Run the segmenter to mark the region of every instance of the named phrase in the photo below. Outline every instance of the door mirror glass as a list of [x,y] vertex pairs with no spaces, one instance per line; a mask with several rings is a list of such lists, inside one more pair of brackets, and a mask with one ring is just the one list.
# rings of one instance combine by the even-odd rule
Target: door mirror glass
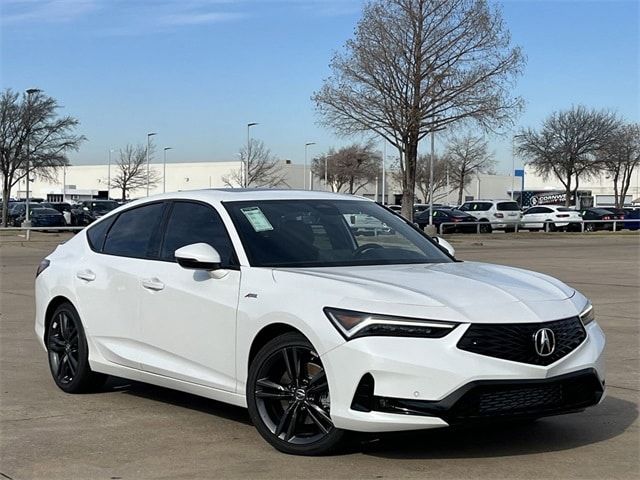
[[455,256],[455,250],[453,246],[447,241],[440,237],[434,237],[434,240],[443,248],[453,257]]
[[197,243],[182,247],[176,250],[174,255],[176,260],[180,266],[186,269],[212,271],[221,269],[222,261],[220,255],[217,250],[210,245],[205,243]]

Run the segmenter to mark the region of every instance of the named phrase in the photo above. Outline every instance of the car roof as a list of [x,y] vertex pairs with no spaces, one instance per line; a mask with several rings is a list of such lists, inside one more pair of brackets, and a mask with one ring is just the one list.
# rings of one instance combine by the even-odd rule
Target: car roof
[[301,199],[312,200],[319,200],[323,199],[330,200],[374,201],[363,197],[346,194],[341,194],[329,192],[285,189],[260,189],[223,188],[219,189],[209,189],[182,191],[170,193],[160,194],[137,200],[126,205],[142,203],[149,201],[168,199],[182,199],[199,200],[209,202],[220,202],[270,200],[297,200]]

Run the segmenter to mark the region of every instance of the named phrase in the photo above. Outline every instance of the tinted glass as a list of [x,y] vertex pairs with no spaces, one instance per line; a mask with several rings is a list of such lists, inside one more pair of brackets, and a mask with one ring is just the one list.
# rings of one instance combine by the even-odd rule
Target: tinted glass
[[52,208],[42,208],[34,210],[34,214],[39,215],[56,215],[54,216],[62,215],[58,211]]
[[232,245],[224,225],[218,214],[212,207],[202,204],[187,202],[175,202],[166,229],[161,254],[161,259],[175,261],[174,252],[184,246],[199,243],[207,243],[217,250],[221,257],[223,266],[232,263],[233,251]]
[[491,209],[492,204],[488,202],[468,202],[464,204],[460,207],[461,212],[462,211],[487,211]]
[[110,227],[114,221],[117,217],[117,214],[112,216],[93,224],[87,231],[87,239],[92,250],[100,252],[102,251],[103,246],[105,238]]
[[156,258],[159,241],[160,227],[164,209],[164,203],[157,203],[128,210],[120,214],[108,234],[104,245],[103,252],[113,255],[140,258]]
[[557,211],[562,212],[575,212],[575,210],[567,207],[559,207],[558,206]]
[[95,202],[86,202],[86,206],[92,210],[96,212],[103,213],[109,212],[109,211],[113,210],[119,206],[117,202],[113,201],[99,201]]
[[518,211],[520,210],[517,203],[515,202],[501,202],[497,203],[497,210],[500,211]]
[[400,218],[372,202],[343,200],[271,200],[273,201],[233,202],[225,203],[225,208],[229,211],[252,266],[277,267],[311,267],[435,263],[450,262],[450,259],[420,233]]

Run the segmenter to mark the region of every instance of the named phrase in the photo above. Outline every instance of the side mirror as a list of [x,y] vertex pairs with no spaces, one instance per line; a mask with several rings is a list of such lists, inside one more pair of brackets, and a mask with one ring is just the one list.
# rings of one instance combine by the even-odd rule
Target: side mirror
[[188,245],[176,250],[174,255],[179,265],[185,269],[213,271],[221,269],[222,260],[217,250],[208,244],[204,243],[197,243]]
[[453,257],[455,256],[455,250],[453,246],[447,241],[440,237],[434,237],[434,240],[443,248]]

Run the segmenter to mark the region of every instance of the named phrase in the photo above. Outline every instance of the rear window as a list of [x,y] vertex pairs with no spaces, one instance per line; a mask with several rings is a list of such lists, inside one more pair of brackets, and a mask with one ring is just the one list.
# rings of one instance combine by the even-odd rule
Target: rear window
[[39,215],[58,215],[61,213],[56,210],[52,208],[40,208],[33,211],[35,212]]
[[497,210],[500,211],[516,211],[521,210],[516,202],[500,202],[498,203],[497,204]]
[[103,249],[103,253],[119,256],[135,258],[157,258],[160,240],[160,228],[165,207],[164,203],[153,203],[127,210],[121,213],[109,231]]
[[575,212],[575,210],[567,207],[559,207],[558,206],[557,211],[562,212]]
[[460,207],[460,211],[487,211],[491,209],[492,203],[488,202],[467,202]]

